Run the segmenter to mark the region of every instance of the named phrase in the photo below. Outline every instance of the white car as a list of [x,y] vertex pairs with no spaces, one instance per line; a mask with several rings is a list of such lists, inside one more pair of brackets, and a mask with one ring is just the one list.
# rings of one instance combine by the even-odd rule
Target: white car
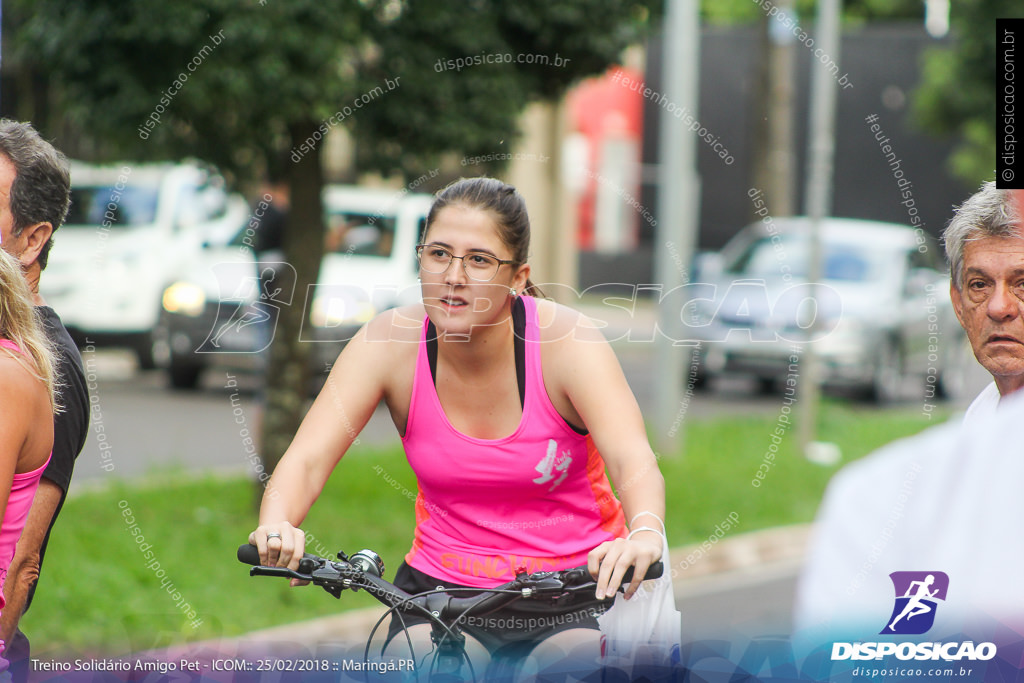
[[230,245],[206,248],[186,276],[170,285],[163,296],[164,307],[157,335],[158,358],[174,388],[196,388],[205,369],[213,366],[239,370],[262,371],[267,349],[276,333],[276,321],[283,306],[303,305],[312,297],[310,319],[303,326],[299,339],[315,345],[312,355],[314,371],[326,372],[344,345],[364,323],[383,310],[420,301],[416,249],[433,197],[429,195],[351,186],[326,186],[323,192],[326,225],[325,250],[317,285],[308,292],[281,292],[271,283],[273,271],[292,267],[283,261],[283,255],[263,254],[260,262],[251,251],[251,231],[242,223]]
[[165,288],[189,269],[206,244],[226,241],[248,212],[243,197],[227,193],[223,178],[211,169],[196,162],[99,166],[71,163],[71,207],[65,224],[54,234],[54,244],[39,291],[79,341],[129,346],[136,352],[141,368],[153,368],[152,333],[161,313],[161,299]]

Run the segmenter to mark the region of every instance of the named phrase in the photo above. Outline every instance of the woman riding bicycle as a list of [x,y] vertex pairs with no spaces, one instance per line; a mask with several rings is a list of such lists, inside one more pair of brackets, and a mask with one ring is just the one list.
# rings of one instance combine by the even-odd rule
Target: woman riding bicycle
[[[637,569],[626,596],[632,596],[648,566],[661,558],[663,546],[664,482],[647,439],[640,411],[609,344],[595,325],[579,313],[550,301],[534,298],[528,263],[530,228],[524,201],[515,188],[488,177],[458,180],[437,195],[428,215],[419,255],[422,304],[386,311],[367,323],[342,351],[325,384],[267,485],[260,512],[260,526],[249,536],[264,564],[297,568],[305,542],[299,526],[336,465],[383,399],[400,434],[410,464],[418,479],[415,538],[394,583],[412,594],[440,586],[489,588],[511,580],[519,566],[530,572],[587,565],[597,581],[597,603],[567,606],[575,616],[546,622],[535,612],[510,611],[503,616],[531,616],[518,622],[497,617],[469,632],[490,649],[516,638],[546,638],[544,646],[565,650],[583,644],[597,653],[596,611],[580,617],[581,610],[607,605],[629,566]],[[526,635],[502,629],[501,623],[543,623]],[[605,467],[620,498],[612,495]]]

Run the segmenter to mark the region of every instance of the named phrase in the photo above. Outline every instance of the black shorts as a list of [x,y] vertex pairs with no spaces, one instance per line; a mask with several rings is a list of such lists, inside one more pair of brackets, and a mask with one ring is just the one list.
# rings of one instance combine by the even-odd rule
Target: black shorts
[[[598,629],[597,617],[604,613],[613,603],[613,599],[597,600],[592,597],[576,596],[566,604],[554,606],[538,600],[518,600],[503,608],[483,617],[467,617],[459,622],[464,631],[478,640],[492,654],[501,647],[512,644],[532,645],[556,633],[575,628]],[[413,595],[434,590],[440,586],[447,588],[468,588],[465,586],[434,578],[402,562],[395,576],[394,585]],[[392,615],[387,638],[388,643],[400,633],[405,626],[430,622],[426,617],[412,612],[396,613]],[[480,593],[459,590],[452,597],[472,597]]]

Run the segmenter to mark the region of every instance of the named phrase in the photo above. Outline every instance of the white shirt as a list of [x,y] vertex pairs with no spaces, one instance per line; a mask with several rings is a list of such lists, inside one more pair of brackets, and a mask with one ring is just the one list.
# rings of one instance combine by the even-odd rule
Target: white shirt
[[993,381],[985,387],[971,403],[966,412],[963,419],[965,423],[973,421],[987,415],[992,415],[997,411],[1001,397],[995,382]]
[[838,472],[827,489],[798,588],[795,618],[797,628],[834,634],[851,632],[863,639],[882,631],[893,608],[895,593],[889,574],[896,571],[943,571],[950,577],[947,600],[937,606],[933,628],[952,633],[973,620],[990,618],[1024,622],[1024,456],[1024,394],[1003,400],[999,411],[987,415],[977,411],[969,422],[951,421],[889,445]]

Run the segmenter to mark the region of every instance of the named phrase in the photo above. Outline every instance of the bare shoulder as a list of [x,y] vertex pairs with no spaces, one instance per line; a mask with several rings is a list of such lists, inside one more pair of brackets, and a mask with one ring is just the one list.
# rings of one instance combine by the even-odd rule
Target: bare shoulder
[[365,343],[384,343],[390,346],[394,343],[401,345],[414,344],[419,341],[422,334],[423,324],[426,314],[425,309],[421,303],[390,309],[379,314],[367,323],[356,337]]
[[360,328],[342,350],[337,363],[349,373],[389,375],[407,359],[416,357],[417,343],[421,338],[423,321],[425,313],[421,304],[382,311]]
[[342,352],[338,364],[339,376],[358,383],[371,393],[370,398],[374,404],[382,398],[391,410],[396,426],[405,424],[414,373],[426,312],[421,303],[388,310],[377,315],[360,330]]
[[582,386],[597,380],[600,374],[605,371],[621,373],[615,354],[600,328],[599,324],[580,312],[552,301],[538,301],[538,319],[545,376],[551,390],[556,387],[567,387],[571,383],[582,382]]
[[335,365],[346,377],[359,377],[379,386],[390,386],[396,375],[405,371],[414,363],[422,330],[425,312],[421,304],[386,310],[380,313],[364,325],[344,347]]
[[318,402],[329,391],[329,407],[326,414],[335,415],[340,404],[349,415],[364,415],[367,419],[382,398],[390,405],[412,392],[408,386],[413,375],[425,312],[421,305],[385,310],[363,325],[345,345],[332,367]]
[[558,347],[575,348],[580,344],[608,344],[600,329],[600,325],[579,311],[550,300],[537,299],[537,306],[541,341]]
[[544,381],[550,399],[556,410],[568,421],[579,426],[585,425],[595,434],[599,425],[609,422],[608,416],[615,412],[594,404],[604,401],[617,406],[617,417],[631,415],[636,409],[634,400],[611,345],[606,339],[599,324],[574,309],[549,301],[538,301],[538,324],[541,329],[541,350]]
[[4,387],[0,394],[0,401],[13,407],[24,407],[25,401],[40,399],[47,400],[47,393],[45,385],[39,377],[34,374],[27,362],[16,358],[12,356],[4,350],[0,350],[0,386]]
[[49,396],[46,386],[26,362],[15,358],[4,351],[0,351],[0,422],[3,426],[0,431],[10,430],[24,434],[28,425],[35,424],[51,415]]

